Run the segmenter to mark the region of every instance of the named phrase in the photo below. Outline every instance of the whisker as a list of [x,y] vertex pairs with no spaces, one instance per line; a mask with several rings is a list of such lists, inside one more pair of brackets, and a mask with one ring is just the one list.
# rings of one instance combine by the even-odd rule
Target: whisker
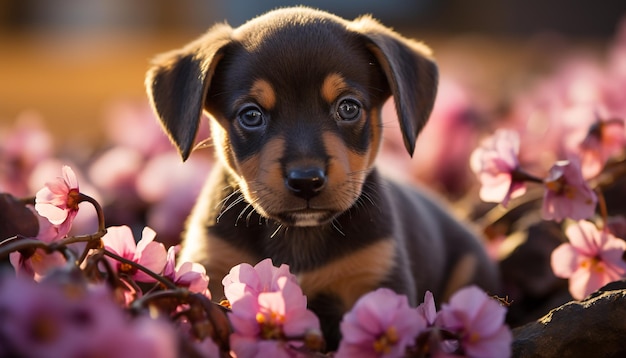
[[332,227],[341,235],[345,237],[345,233],[339,228],[340,224],[335,220],[333,219],[331,222]]
[[[251,216],[256,212],[253,207],[253,210],[250,211],[246,217],[246,227],[249,227],[250,225]],[[259,225],[261,225],[260,220],[259,221]],[[259,217],[261,217],[260,214]]]
[[243,201],[244,201],[244,198],[242,194],[241,196],[236,199],[231,203],[226,208],[222,210],[216,219],[217,223],[225,213]]
[[248,203],[242,210],[238,216],[235,222],[235,226],[239,226],[238,225],[239,220],[243,217],[247,209],[252,207],[252,204]]
[[[222,211],[226,203],[229,199],[235,195],[240,193],[241,192],[240,189],[237,189],[225,197],[217,203],[216,207],[221,204],[221,206],[219,210]],[[223,191],[228,189],[228,187],[227,187],[223,189]]]
[[282,224],[278,224],[278,226],[276,230],[270,235],[270,238],[273,239],[276,235],[283,227],[283,225]]

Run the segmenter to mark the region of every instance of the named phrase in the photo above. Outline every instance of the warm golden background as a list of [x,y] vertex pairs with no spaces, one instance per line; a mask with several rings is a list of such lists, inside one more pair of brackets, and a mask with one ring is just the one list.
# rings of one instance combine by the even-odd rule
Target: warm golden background
[[143,77],[149,60],[154,54],[179,46],[202,32],[216,21],[226,21],[235,26],[263,11],[279,6],[303,3],[331,11],[348,18],[364,13],[370,13],[403,33],[423,39],[434,48],[444,74],[452,75],[479,93],[491,94],[524,84],[525,78],[522,74],[543,69],[554,55],[562,55],[561,50],[581,47],[601,49],[613,35],[626,7],[625,0],[582,1],[500,0],[452,1],[419,0],[283,1],[263,1],[243,0],[225,1],[177,0],[0,0],[0,125],[10,125],[23,111],[35,110],[43,117],[49,130],[61,141],[78,137],[87,142],[97,141],[110,104],[120,100],[144,101]]

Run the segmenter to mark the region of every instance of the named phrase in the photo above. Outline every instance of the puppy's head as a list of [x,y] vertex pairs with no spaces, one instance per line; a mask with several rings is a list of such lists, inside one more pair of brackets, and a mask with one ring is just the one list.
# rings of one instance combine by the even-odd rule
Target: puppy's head
[[348,21],[327,13],[306,8],[292,8],[272,11],[235,29],[219,24],[185,47],[159,56],[148,73],[146,83],[150,98],[163,127],[185,160],[190,154],[202,112],[206,112],[211,119],[212,136],[217,153],[235,179],[245,198],[259,213],[287,225],[312,226],[327,222],[354,205],[360,196],[365,179],[372,167],[381,139],[380,107],[393,95],[406,149],[412,155],[417,135],[426,122],[434,102],[437,83],[437,70],[425,46],[402,37],[369,17]]

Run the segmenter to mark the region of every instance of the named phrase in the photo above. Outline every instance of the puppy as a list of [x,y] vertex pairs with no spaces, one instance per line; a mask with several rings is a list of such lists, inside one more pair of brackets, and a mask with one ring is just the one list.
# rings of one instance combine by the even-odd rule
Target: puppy
[[188,222],[180,257],[204,264],[211,279],[210,290],[218,300],[224,292],[220,281],[234,265],[245,262],[254,264],[269,256],[276,265],[286,263],[297,276],[311,308],[320,318],[329,349],[337,346],[341,316],[364,294],[382,286],[407,295],[412,305],[420,302],[426,289],[442,300],[464,285],[477,284],[492,293],[496,290],[497,274],[476,237],[425,194],[383,179],[374,165],[382,136],[381,105],[393,95],[406,149],[412,156],[417,136],[429,117],[436,95],[438,72],[426,45],[404,38],[367,15],[350,22],[322,11],[301,7],[274,10],[234,29],[225,24],[217,25],[199,38],[180,49],[156,57],[146,77],[148,95],[164,129],[185,160],[191,153],[202,112],[208,114],[217,162]]

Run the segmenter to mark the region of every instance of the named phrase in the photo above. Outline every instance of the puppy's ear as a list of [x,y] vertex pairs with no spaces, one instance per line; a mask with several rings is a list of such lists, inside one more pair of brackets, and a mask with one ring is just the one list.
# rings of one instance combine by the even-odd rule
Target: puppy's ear
[[421,43],[405,38],[368,16],[355,19],[348,28],[365,36],[369,40],[368,48],[372,51],[379,62],[387,78],[394,100],[406,149],[412,157],[417,136],[426,123],[432,110],[436,96],[438,81],[438,70],[436,65],[430,57],[430,49]]
[[145,83],[149,98],[163,128],[177,148],[184,161],[189,157],[197,132],[207,91],[216,66],[221,58],[224,47],[231,42],[232,28],[224,23],[212,28],[204,35],[183,48],[159,55],[152,62],[151,68],[147,72]]

